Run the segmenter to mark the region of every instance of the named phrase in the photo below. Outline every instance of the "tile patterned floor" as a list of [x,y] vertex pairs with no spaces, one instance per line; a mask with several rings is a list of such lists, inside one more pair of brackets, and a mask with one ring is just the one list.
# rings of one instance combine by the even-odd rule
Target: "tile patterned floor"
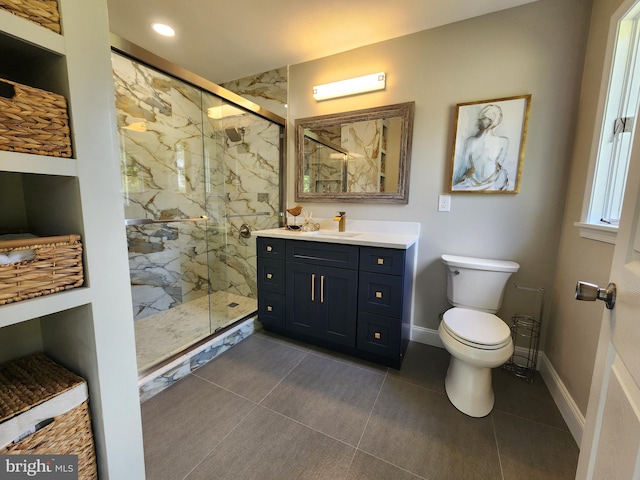
[[531,385],[501,369],[494,370],[495,408],[491,414],[478,420],[462,414],[449,403],[443,388],[449,356],[446,350],[411,342],[401,371],[390,369],[260,331],[142,405],[147,480],[278,479],[455,480],[574,479],[579,450],[540,377]]

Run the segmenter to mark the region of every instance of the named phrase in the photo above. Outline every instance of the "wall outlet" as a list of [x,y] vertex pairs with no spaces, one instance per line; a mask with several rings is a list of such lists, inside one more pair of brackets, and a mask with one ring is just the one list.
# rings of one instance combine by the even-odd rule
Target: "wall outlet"
[[449,195],[439,195],[438,210],[438,211],[443,212],[448,212],[450,211],[451,203],[451,196]]

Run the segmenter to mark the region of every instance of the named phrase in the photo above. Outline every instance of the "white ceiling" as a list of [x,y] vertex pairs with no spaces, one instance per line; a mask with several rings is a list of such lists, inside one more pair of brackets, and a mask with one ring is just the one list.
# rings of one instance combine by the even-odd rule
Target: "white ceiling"
[[[281,67],[327,56],[370,44],[528,3],[536,0],[250,0],[108,0],[110,27],[113,33],[218,84]],[[151,30],[151,24],[156,22],[165,23],[174,27],[177,36],[171,38],[161,37]]]

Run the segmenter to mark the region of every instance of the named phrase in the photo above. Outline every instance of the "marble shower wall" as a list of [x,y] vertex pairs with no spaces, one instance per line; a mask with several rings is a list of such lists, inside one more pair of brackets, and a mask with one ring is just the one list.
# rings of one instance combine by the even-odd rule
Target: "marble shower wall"
[[[255,298],[256,292],[255,239],[239,239],[240,225],[246,222],[254,229],[277,227],[279,206],[279,126],[246,112],[238,111],[232,117],[212,118],[224,101],[188,84],[114,53],[112,57],[121,154],[122,183],[126,218],[148,218],[156,220],[208,216],[208,221],[183,223],[173,222],[127,227],[130,267],[135,318],[139,319],[201,297],[213,291],[223,290]],[[239,139],[229,138],[224,128],[235,128]]]
[[288,86],[288,71],[287,67],[281,67],[276,69],[224,83],[221,86],[255,103],[284,118],[287,118]]
[[383,120],[371,120],[369,121],[355,122],[342,126],[340,145],[351,153],[347,161],[347,191],[357,193],[381,191],[380,186],[381,174],[384,174],[383,151],[385,135]]
[[[207,195],[207,212],[220,225],[224,225],[226,235],[213,238],[214,245],[210,250],[218,261],[210,262],[212,278],[226,278],[225,291],[257,299],[256,247],[255,237],[245,238],[240,237],[241,225],[246,224],[253,230],[277,227],[280,208],[280,129],[278,125],[249,113],[239,111],[220,119],[205,116],[204,129],[205,163],[207,167],[209,191]],[[204,94],[204,111],[221,106],[221,100],[209,94]]]

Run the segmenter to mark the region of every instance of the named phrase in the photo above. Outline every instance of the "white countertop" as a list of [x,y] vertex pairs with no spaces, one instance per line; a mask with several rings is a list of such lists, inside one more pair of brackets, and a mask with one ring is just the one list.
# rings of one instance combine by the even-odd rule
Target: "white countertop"
[[345,232],[339,232],[336,230],[322,229],[316,232],[303,232],[281,228],[254,231],[253,234],[259,237],[279,238],[319,242],[333,243],[401,249],[407,249],[418,241],[419,234],[406,232],[407,229],[398,229],[400,233],[389,233],[389,229],[384,233],[373,231],[366,231],[348,230]]

